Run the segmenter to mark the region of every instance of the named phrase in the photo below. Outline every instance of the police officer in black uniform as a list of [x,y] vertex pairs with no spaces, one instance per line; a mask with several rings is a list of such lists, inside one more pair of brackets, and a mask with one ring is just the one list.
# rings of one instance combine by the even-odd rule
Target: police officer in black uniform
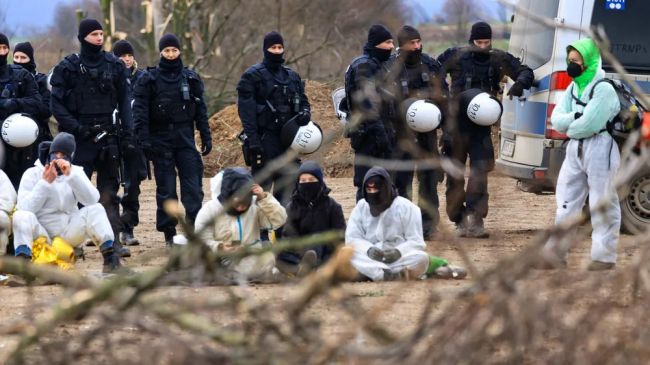
[[[137,82],[134,91],[135,102],[133,107],[136,133],[146,157],[153,162],[156,185],[156,199],[157,203],[156,226],[157,230],[164,233],[165,242],[168,247],[172,245],[176,230],[177,220],[164,211],[164,203],[168,200],[178,201],[176,190],[176,179],[177,171],[180,183],[181,200],[186,212],[189,223],[193,223],[201,207],[204,195],[202,190],[203,162],[201,156],[209,154],[212,148],[212,141],[208,122],[207,109],[204,99],[204,84],[197,73],[184,67],[181,58],[181,45],[177,37],[171,34],[166,34],[159,41],[160,61],[157,67],[149,68]],[[195,127],[199,130],[201,141],[201,154],[197,151],[194,135]]]
[[[396,97],[396,103],[395,110],[399,110],[393,121],[396,134],[396,144],[394,148],[394,158],[401,160],[411,160],[439,156],[437,142],[437,130],[424,133],[414,132],[406,125],[404,111],[400,105],[408,98],[429,100],[438,106],[441,111],[446,110],[448,91],[448,86],[445,80],[441,65],[433,58],[422,52],[421,36],[417,29],[405,24],[398,33],[398,53],[389,60],[390,79],[393,84],[393,93]],[[422,212],[423,234],[426,240],[436,231],[439,220],[437,186],[443,171],[435,169],[422,169],[418,168],[417,177],[419,185],[418,190],[419,198],[418,203]],[[395,172],[395,183],[400,196],[411,199],[414,171],[400,171]]]
[[[280,33],[274,31],[265,35],[263,42],[263,61],[248,68],[241,77],[237,87],[238,95],[238,110],[245,136],[245,159],[255,175],[274,159],[285,153],[289,146],[283,145],[281,141],[281,129],[288,121],[295,120],[298,125],[303,126],[310,122],[310,105],[304,90],[304,85],[299,75],[289,67],[284,66],[284,41]],[[270,190],[272,183],[274,196],[285,206],[293,189],[294,175],[298,167],[297,162],[273,173],[269,179],[260,182],[265,190]]]
[[357,160],[362,156],[388,159],[392,157],[392,147],[394,143],[394,132],[390,119],[393,113],[392,103],[382,90],[386,86],[384,78],[388,70],[387,63],[394,48],[393,38],[389,30],[382,25],[372,25],[368,33],[367,42],[364,46],[362,55],[354,59],[348,67],[345,76],[345,85],[346,97],[342,102],[340,109],[350,114],[362,113],[361,122],[356,126],[352,126],[347,132],[355,153],[353,182],[357,189],[356,197],[357,201],[363,198],[363,179],[370,166]]
[[[494,150],[491,139],[491,128],[477,125],[471,122],[464,111],[457,108],[461,101],[457,100],[450,104],[451,119],[457,123],[446,123],[443,140],[443,154],[456,160],[464,166],[469,155],[470,162],[470,173],[466,191],[464,178],[458,179],[448,176],[446,196],[447,202],[447,213],[451,221],[455,223],[459,235],[464,237],[487,238],[490,234],[484,229],[483,220],[488,214],[488,195],[487,174],[494,169]],[[534,79],[533,71],[514,56],[504,51],[492,49],[491,44],[492,33],[490,25],[484,22],[477,22],[472,27],[468,46],[448,49],[437,58],[451,78],[451,97],[457,97],[466,89],[480,89],[497,97],[503,92],[500,83],[506,75],[515,81],[508,94],[512,97],[522,97],[524,89],[530,88]]]
[[122,226],[119,215],[119,200],[118,196],[121,159],[123,155],[128,156],[134,148],[132,117],[124,64],[111,53],[103,51],[103,29],[96,19],[85,19],[80,22],[77,36],[81,44],[80,53],[68,55],[54,68],[50,82],[52,87],[51,102],[51,111],[58,123],[60,130],[74,135],[77,147],[72,164],[81,165],[88,177],[92,176],[93,171],[97,171],[97,187],[100,193],[100,202],[105,208],[115,236],[114,250],[122,257],[130,257],[130,252],[121,246],[118,239]]
[[[9,40],[4,34],[0,33],[0,124],[8,117],[15,113],[27,113],[37,121],[43,110],[42,100],[39,94],[37,85],[32,74],[20,66],[7,64],[9,52]],[[21,148],[16,148],[6,144],[6,160],[3,170],[8,176],[16,191],[25,170],[34,164],[34,150],[38,145],[38,141],[33,145]]]
[[[123,228],[120,240],[123,245],[131,246],[139,244],[139,240],[135,238],[133,233],[134,227],[139,224],[139,208],[140,182],[147,177],[147,169],[145,157],[141,149],[136,144],[134,152],[124,160],[125,167],[124,188],[124,193],[121,198],[122,212],[120,217]],[[134,50],[132,45],[126,40],[120,40],[113,44],[113,54],[122,60],[126,66],[127,82],[131,102],[133,102],[133,89],[138,79],[144,74],[144,70],[138,69],[137,62],[134,57]]]

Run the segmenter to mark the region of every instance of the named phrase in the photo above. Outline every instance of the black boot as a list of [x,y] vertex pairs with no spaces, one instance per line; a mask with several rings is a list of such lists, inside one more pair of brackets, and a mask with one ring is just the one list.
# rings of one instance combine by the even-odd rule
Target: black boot
[[130,250],[122,246],[122,245],[118,239],[116,239],[113,244],[114,250],[120,257],[131,257],[131,253]]
[[104,260],[102,273],[116,273],[121,267],[120,258],[114,249],[114,243],[111,241],[107,241],[99,247]]
[[138,239],[134,237],[133,233],[133,229],[130,227],[125,227],[123,232],[121,233],[120,237],[120,241],[126,246],[135,246],[140,244]]
[[165,244],[167,248],[171,248],[173,245],[173,239],[176,234],[176,232],[175,228],[171,228],[173,229],[168,229],[164,231]]

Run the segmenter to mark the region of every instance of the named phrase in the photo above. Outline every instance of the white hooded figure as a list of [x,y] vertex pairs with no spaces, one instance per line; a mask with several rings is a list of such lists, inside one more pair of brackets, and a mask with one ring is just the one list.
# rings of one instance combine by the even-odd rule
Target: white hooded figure
[[0,169],[0,255],[6,252],[6,248],[8,243],[8,238],[11,233],[12,226],[11,225],[11,219],[12,213],[16,204],[16,192],[7,175]]
[[398,196],[387,171],[380,167],[373,167],[365,174],[363,185],[363,193],[364,199],[359,200],[350,216],[345,235],[346,244],[355,250],[351,262],[353,267],[362,275],[374,281],[389,280],[400,278],[420,278],[426,273],[429,263],[429,256],[424,250],[426,246],[423,238],[422,231],[421,211],[418,207],[407,199]]
[[[112,272],[120,267],[119,256],[113,252],[114,235],[105,211],[99,200],[100,194],[85,174],[82,167],[70,164],[76,147],[74,137],[70,134],[62,132],[51,142],[44,142],[39,145],[39,159],[24,173],[19,186],[16,212],[13,217],[14,244],[16,256],[30,258],[31,254],[32,242],[39,237],[45,237],[49,243],[56,237],[60,237],[74,248],[90,238],[99,247],[104,259],[104,272]],[[79,209],[78,204],[82,204],[83,208]]]
[[[260,234],[261,229],[271,230],[279,228],[285,223],[287,216],[285,208],[277,201],[273,195],[263,191],[261,187],[253,182],[253,178],[248,170],[240,167],[224,169],[211,179],[211,187],[212,199],[203,205],[195,220],[195,230],[198,234],[209,246],[212,250],[220,252],[237,250],[241,247],[252,248],[261,248],[270,243],[261,241]],[[238,280],[252,280],[268,278],[275,265],[275,256],[270,252],[261,255],[245,257],[237,262],[226,261],[225,266],[234,274],[234,278]],[[231,207],[224,210],[224,204]]]

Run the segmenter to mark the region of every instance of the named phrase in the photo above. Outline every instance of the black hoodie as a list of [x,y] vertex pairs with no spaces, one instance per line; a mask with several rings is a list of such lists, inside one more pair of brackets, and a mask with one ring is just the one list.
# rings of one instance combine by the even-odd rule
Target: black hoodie
[[[375,217],[380,215],[384,211],[389,208],[394,200],[398,195],[397,191],[387,170],[382,167],[374,166],[366,174],[363,181],[363,197],[370,206],[371,214]],[[372,179],[378,186],[379,192],[371,194],[366,192],[366,186]]]

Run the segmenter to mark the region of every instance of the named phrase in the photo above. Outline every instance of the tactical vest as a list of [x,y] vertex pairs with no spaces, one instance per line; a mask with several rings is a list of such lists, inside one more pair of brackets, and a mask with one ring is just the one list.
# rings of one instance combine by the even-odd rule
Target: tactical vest
[[370,64],[373,69],[373,73],[375,73],[382,67],[375,59],[371,57],[367,54],[362,54],[364,55],[359,56],[352,60],[346,71],[345,76],[345,90],[346,94],[347,110],[342,110],[351,112],[354,108],[352,96],[358,89],[360,85],[356,85],[356,81],[355,81],[357,69],[361,64],[366,63]]
[[430,89],[436,86],[433,80],[435,79],[436,75],[432,69],[441,70],[438,63],[426,55],[421,55],[419,64],[414,67],[408,67],[405,63],[399,71],[399,75],[396,81],[403,98],[415,97],[430,98],[433,94]]
[[70,73],[67,80],[71,85],[71,91],[67,96],[66,105],[71,113],[79,118],[81,124],[91,124],[112,123],[112,114],[117,106],[117,91],[115,87],[114,82],[116,76],[114,73],[117,69],[117,59],[106,54],[104,59],[97,68],[91,68],[84,65],[78,55],[74,54],[65,57],[63,63]]
[[155,131],[167,130],[183,126],[193,126],[196,112],[197,95],[199,95],[196,84],[200,81],[197,75],[192,71],[184,68],[179,76],[175,79],[171,79],[162,74],[157,66],[148,69],[149,80],[151,87],[151,97],[149,105],[149,124],[150,130]]
[[499,85],[500,77],[495,69],[494,64],[495,51],[490,51],[488,60],[482,62],[477,60],[472,56],[472,52],[467,51],[467,49],[462,49],[459,62],[460,66],[460,77],[453,81],[453,88],[455,92],[462,92],[462,91],[475,88],[480,89],[489,93],[495,95],[501,92]]
[[269,70],[261,62],[251,67],[251,70],[257,78],[256,92],[255,96],[258,107],[258,127],[262,129],[277,131],[281,130],[285,123],[301,111],[301,98],[304,88],[298,74],[286,66],[281,66],[283,70],[287,73],[287,77],[283,80],[279,79]]
[[25,86],[23,81],[20,77],[21,72],[29,73],[20,66],[14,65],[8,65],[9,72],[0,75],[0,98],[5,99],[12,98],[16,98],[23,97],[25,93]]

